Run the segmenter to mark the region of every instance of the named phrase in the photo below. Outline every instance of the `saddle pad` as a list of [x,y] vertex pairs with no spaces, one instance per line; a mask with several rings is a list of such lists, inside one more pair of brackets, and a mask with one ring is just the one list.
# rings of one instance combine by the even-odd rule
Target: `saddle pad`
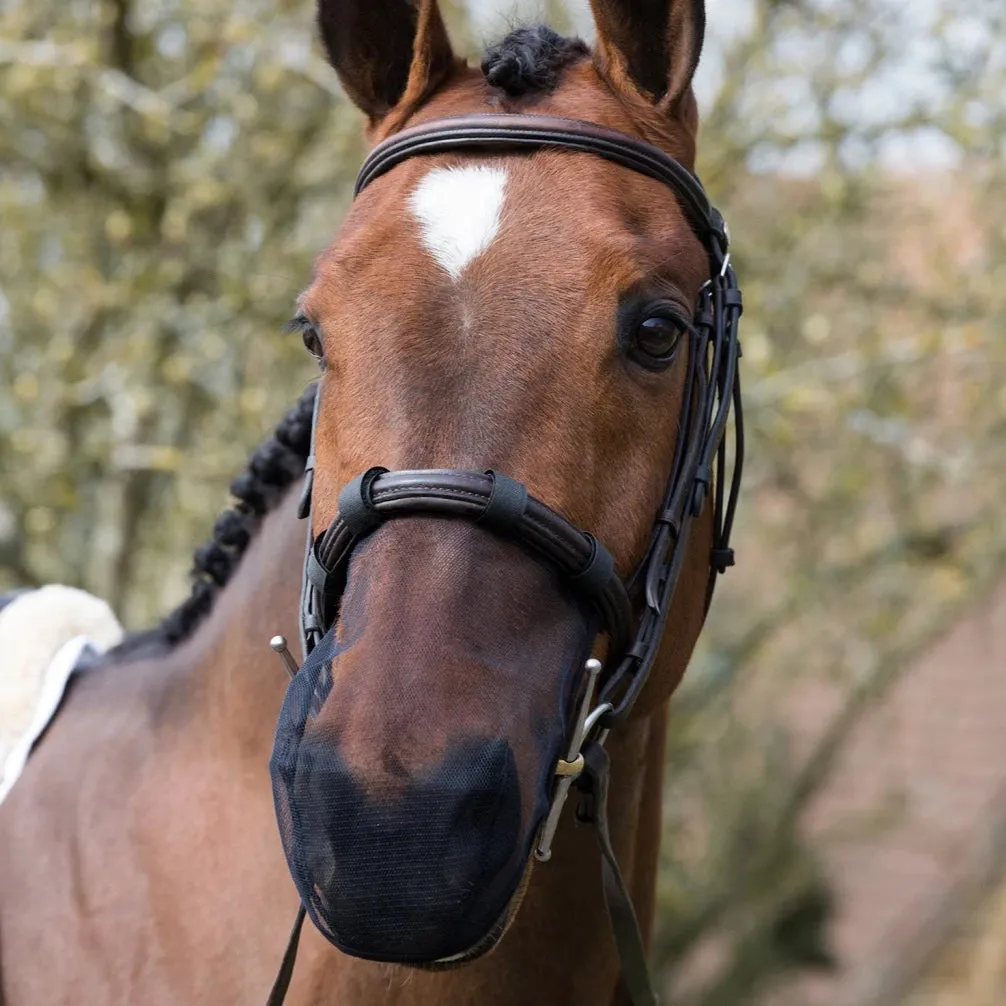
[[39,589],[20,593],[0,609],[0,756],[3,760],[0,782],[0,804],[4,800],[23,771],[34,745],[48,727],[59,708],[73,673],[122,639],[123,629],[106,603],[86,592],[60,585],[49,585]]

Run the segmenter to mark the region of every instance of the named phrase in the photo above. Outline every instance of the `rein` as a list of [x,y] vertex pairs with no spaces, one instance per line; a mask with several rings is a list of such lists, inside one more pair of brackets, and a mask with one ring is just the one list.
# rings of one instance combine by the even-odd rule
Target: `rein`
[[[567,756],[558,763],[551,805],[535,843],[535,858],[547,862],[562,808],[573,784],[582,794],[577,817],[594,825],[601,854],[604,897],[632,1006],[656,1005],[638,923],[609,840],[606,804],[610,763],[603,745],[609,731],[626,721],[656,659],[686,552],[691,526],[712,491],[714,527],[706,596],[707,609],[719,574],[735,563],[729,542],[740,485],[744,445],[740,387],[738,325],[743,303],[730,262],[728,231],[723,217],[711,205],[698,178],[660,149],[623,133],[578,120],[523,114],[486,114],[435,120],[403,131],[379,144],[367,157],[357,179],[355,194],[406,159],[421,155],[459,151],[514,152],[555,149],[592,154],[662,182],[673,191],[709,258],[710,278],[702,288],[690,335],[689,371],[674,458],[668,482],[643,559],[627,582],[618,577],[612,556],[601,542],[531,495],[524,485],[502,473],[455,470],[390,471],[375,466],[353,480],[339,494],[338,516],[316,539],[309,524],[301,608],[302,641],[306,658],[337,619],[351,554],[359,542],[388,520],[421,515],[466,519],[514,542],[561,573],[573,590],[596,609],[601,629],[609,638],[607,664],[587,661],[586,683],[571,730]],[[280,1006],[286,996],[304,916],[302,905],[267,1006]],[[299,516],[310,519],[315,458],[312,445]],[[734,422],[734,458],[729,480],[725,432],[732,411]]]

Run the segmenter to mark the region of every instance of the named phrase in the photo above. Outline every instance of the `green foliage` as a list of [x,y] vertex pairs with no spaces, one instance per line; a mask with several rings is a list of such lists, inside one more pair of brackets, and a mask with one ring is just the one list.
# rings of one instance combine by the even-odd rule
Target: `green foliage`
[[[746,309],[742,330],[749,459],[737,538],[739,564],[722,582],[697,659],[673,704],[656,956],[667,976],[671,1003],[710,1006],[751,1001],[786,969],[827,962],[826,908],[819,848],[807,842],[805,815],[862,715],[909,664],[912,656],[1001,576],[1006,550],[1001,501],[1006,484],[1006,342],[1006,218],[1004,150],[1006,62],[1001,51],[1002,9],[991,4],[944,3],[928,25],[914,6],[850,0],[836,4],[757,2],[751,29],[725,47],[725,78],[704,121],[701,171],[731,223]],[[921,138],[923,151],[953,150],[956,168],[886,163],[891,151]],[[812,731],[799,711],[803,695],[833,712]],[[922,69],[904,68],[907,37],[929,56]],[[775,937],[798,930],[809,943],[781,954]],[[846,833],[878,824],[861,820],[844,824]],[[902,98],[882,100],[897,85]]]
[[186,557],[225,496],[227,480],[312,373],[299,346],[282,336],[282,325],[310,272],[313,257],[337,227],[362,147],[359,116],[340,95],[334,76],[315,49],[308,3],[136,3],[107,0],[98,4],[17,4],[4,8],[0,49],[0,204],[4,227],[0,239],[0,384],[12,390],[0,403],[0,465],[4,473],[1,555],[8,580],[27,583],[56,579],[78,583],[110,598],[133,625],[149,621],[185,589]]

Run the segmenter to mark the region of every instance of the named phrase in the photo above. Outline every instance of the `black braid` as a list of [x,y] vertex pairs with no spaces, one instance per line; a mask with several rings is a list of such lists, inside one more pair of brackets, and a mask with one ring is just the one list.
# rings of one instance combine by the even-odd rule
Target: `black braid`
[[500,42],[487,49],[481,67],[486,80],[491,86],[500,90],[510,98],[519,98],[529,94],[547,93],[556,86],[563,69],[577,59],[589,53],[589,48],[581,39],[563,37],[546,25],[519,28],[512,31]]
[[263,517],[279,503],[291,485],[303,475],[310,448],[312,418],[317,385],[311,385],[277,425],[272,435],[253,452],[245,471],[234,480],[230,487],[236,503],[217,518],[210,539],[195,550],[192,570],[193,586],[190,596],[155,628],[129,637],[114,652],[115,657],[136,656],[138,650],[169,649],[190,636],[211,609],[216,597],[237,569]]

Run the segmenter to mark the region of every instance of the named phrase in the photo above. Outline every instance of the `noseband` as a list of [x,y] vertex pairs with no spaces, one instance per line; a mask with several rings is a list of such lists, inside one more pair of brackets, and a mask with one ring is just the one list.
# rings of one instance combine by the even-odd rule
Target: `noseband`
[[[536,843],[535,857],[548,860],[560,812],[573,782],[585,793],[579,816],[595,824],[601,850],[605,897],[622,964],[623,979],[635,1006],[655,1003],[638,926],[609,842],[606,817],[607,757],[602,746],[609,730],[625,722],[656,660],[685,556],[691,526],[712,493],[714,531],[706,595],[708,608],[717,576],[735,562],[729,541],[740,484],[743,454],[738,327],[743,302],[730,261],[727,226],[695,176],[662,150],[630,136],[583,121],[536,115],[496,114],[439,119],[402,131],[377,146],[361,166],[355,194],[403,161],[416,156],[451,152],[514,153],[553,149],[592,154],[664,183],[672,190],[708,255],[710,278],[702,287],[690,336],[689,369],[674,457],[665,491],[643,559],[626,582],[617,574],[612,556],[601,542],[531,495],[525,486],[503,473],[456,470],[389,471],[376,466],[351,481],[340,493],[338,517],[315,539],[310,528],[301,605],[302,639],[305,655],[311,652],[337,618],[350,557],[358,543],[388,520],[422,515],[470,520],[515,543],[558,571],[571,588],[596,610],[601,630],[609,636],[606,666],[589,661],[586,690],[579,703],[566,758],[559,763],[551,807]],[[291,974],[302,911],[269,1004],[281,1004]],[[314,463],[312,449],[299,515],[310,518]],[[733,469],[729,477],[725,432],[732,411],[734,419]],[[592,709],[595,682],[600,687]]]

